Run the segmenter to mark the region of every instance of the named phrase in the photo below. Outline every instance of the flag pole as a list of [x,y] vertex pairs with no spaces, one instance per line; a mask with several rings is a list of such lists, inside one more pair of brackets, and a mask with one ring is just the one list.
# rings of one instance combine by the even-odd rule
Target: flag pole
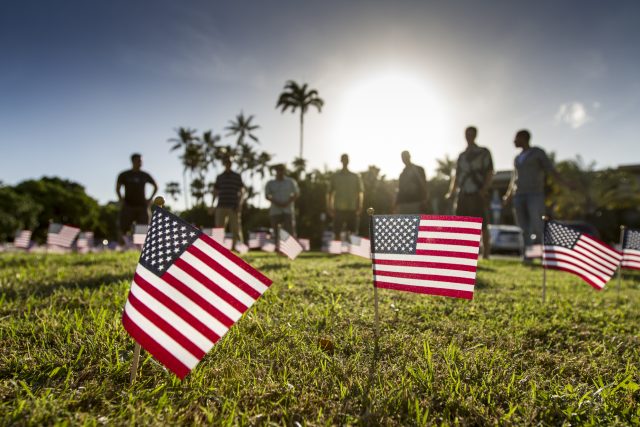
[[375,352],[378,353],[379,343],[379,312],[378,305],[379,307],[378,296],[378,289],[375,283],[376,278],[375,273],[373,261],[374,261],[374,246],[373,223],[373,216],[375,212],[374,207],[370,207],[367,209],[367,213],[369,216],[369,229],[370,251],[370,255],[372,263],[373,276],[374,280],[374,312],[375,334]]
[[[139,363],[141,347],[139,343],[135,340],[133,359],[132,357],[132,362],[130,374],[130,384],[133,384],[136,378]],[[160,208],[164,208],[165,201],[163,197],[159,196],[155,198],[153,203]]]
[[547,215],[542,215],[542,222],[543,224],[541,237],[542,255],[543,278],[542,283],[542,301],[544,305],[546,298],[546,274],[545,259],[544,242],[546,226],[548,219]]
[[[617,293],[618,299],[620,296],[621,286],[622,264],[621,262],[618,267],[617,282]],[[622,225],[620,227],[620,242],[621,250],[623,250],[624,245],[625,227],[626,226]]]

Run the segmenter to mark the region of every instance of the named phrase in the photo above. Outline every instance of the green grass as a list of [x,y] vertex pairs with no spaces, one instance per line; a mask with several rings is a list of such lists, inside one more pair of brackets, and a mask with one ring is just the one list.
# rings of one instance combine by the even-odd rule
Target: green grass
[[269,254],[252,254],[248,260],[275,281],[271,288],[229,332],[182,383],[143,352],[138,380],[130,387],[129,373],[133,344],[119,322],[137,257],[135,253],[82,255],[0,255],[0,423],[4,425],[123,424],[307,425],[540,424],[623,425],[640,423],[639,323],[640,275],[627,274],[619,297],[613,281],[610,289],[598,292],[567,273],[548,272],[548,303],[541,304],[541,270],[506,261],[481,262],[475,299],[471,301],[379,290],[381,331],[378,356],[374,355],[373,294],[370,264],[353,256],[332,257],[310,252],[292,264]]

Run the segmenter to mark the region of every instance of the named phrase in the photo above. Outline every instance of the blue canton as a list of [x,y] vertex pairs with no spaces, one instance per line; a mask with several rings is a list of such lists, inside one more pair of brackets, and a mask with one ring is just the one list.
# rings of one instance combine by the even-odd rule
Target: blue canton
[[373,215],[373,231],[372,248],[374,253],[405,254],[415,254],[417,243],[420,219],[420,215]]
[[161,208],[154,206],[152,218],[151,222],[142,251],[139,263],[160,277],[190,245],[203,233],[199,230],[183,220]]
[[640,231],[634,230],[626,230],[624,238],[623,250],[624,249],[640,250]]
[[545,245],[560,246],[570,249],[572,249],[580,237],[581,233],[569,227],[560,224],[550,220],[546,225],[545,229],[544,242]]

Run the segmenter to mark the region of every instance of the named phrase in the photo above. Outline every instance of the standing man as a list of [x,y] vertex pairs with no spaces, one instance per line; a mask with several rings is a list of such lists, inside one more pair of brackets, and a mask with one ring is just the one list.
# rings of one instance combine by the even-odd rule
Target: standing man
[[423,168],[412,163],[409,151],[402,151],[401,157],[405,167],[401,173],[399,178],[398,189],[395,200],[392,207],[393,212],[399,214],[418,214],[426,212],[427,200],[427,188],[426,175]]
[[[530,147],[531,133],[527,130],[520,130],[515,134],[514,145],[522,150],[514,159],[514,172],[507,191],[503,198],[505,206],[513,199],[513,206],[517,224],[522,229],[524,241],[526,246],[542,243],[543,227],[542,217],[545,212],[545,185],[547,174],[551,175],[559,182],[572,187],[561,178],[545,151],[538,147]],[[527,264],[533,261],[525,256],[524,260]]]
[[461,216],[468,216],[479,217],[483,219],[482,227],[483,253],[483,258],[488,259],[490,252],[490,236],[488,232],[488,224],[487,211],[489,199],[489,192],[494,172],[491,154],[489,150],[476,144],[477,130],[474,126],[470,126],[465,129],[465,138],[467,142],[467,148],[459,155],[456,166],[455,175],[451,181],[449,191],[445,197],[450,200],[458,190],[455,208],[455,214]]
[[[116,186],[116,191],[121,207],[119,220],[120,242],[124,243],[123,236],[129,234],[134,223],[141,225],[149,223],[149,206],[158,189],[156,182],[148,173],[141,170],[142,162],[141,154],[135,153],[131,155],[132,169],[121,172],[118,176]],[[145,194],[145,188],[147,183],[152,185],[153,189],[151,196],[148,199]],[[124,187],[124,197],[122,194],[122,187]]]
[[279,229],[281,227],[296,238],[295,225],[295,201],[299,195],[299,189],[297,183],[294,179],[285,176],[285,164],[278,164],[273,167],[276,173],[276,177],[268,182],[265,189],[266,199],[271,202],[270,215],[271,226],[275,234],[275,241],[277,248],[279,245]]
[[363,198],[363,184],[359,175],[348,170],[349,158],[346,153],[341,156],[342,169],[334,174],[331,178],[327,195],[327,209],[329,214],[333,219],[333,226],[334,240],[339,240],[344,226],[346,226],[347,240],[351,233],[357,233],[359,226],[359,218],[362,212]]
[[243,242],[241,223],[241,212],[245,187],[239,174],[231,170],[232,163],[230,157],[225,157],[222,162],[226,170],[218,176],[214,185],[214,191],[213,198],[218,200],[217,206],[215,212],[215,221],[216,227],[226,228],[228,223],[233,236],[232,247],[235,249],[237,242]]

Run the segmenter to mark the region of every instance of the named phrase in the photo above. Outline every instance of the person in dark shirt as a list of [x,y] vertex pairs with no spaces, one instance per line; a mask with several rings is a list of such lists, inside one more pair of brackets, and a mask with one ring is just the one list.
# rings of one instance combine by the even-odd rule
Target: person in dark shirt
[[399,178],[397,195],[392,208],[394,213],[401,214],[416,214],[425,213],[426,209],[427,193],[427,188],[426,175],[423,168],[412,163],[409,151],[402,151],[401,157],[405,167],[401,173]]
[[[142,162],[141,154],[135,153],[131,155],[132,169],[121,172],[117,177],[116,191],[121,207],[119,220],[120,224],[119,230],[124,235],[130,233],[134,223],[140,225],[149,223],[149,206],[158,188],[154,180],[148,173],[141,170]],[[147,199],[145,191],[147,183],[152,185],[153,189],[151,196]],[[124,196],[122,193],[122,187],[124,187]]]
[[226,228],[227,223],[229,224],[233,237],[232,247],[235,248],[237,242],[242,242],[241,215],[241,210],[244,192],[244,186],[241,175],[231,170],[232,163],[230,157],[223,160],[225,171],[217,177],[214,187],[214,201],[217,197],[218,202],[215,213],[215,219],[216,227]]

